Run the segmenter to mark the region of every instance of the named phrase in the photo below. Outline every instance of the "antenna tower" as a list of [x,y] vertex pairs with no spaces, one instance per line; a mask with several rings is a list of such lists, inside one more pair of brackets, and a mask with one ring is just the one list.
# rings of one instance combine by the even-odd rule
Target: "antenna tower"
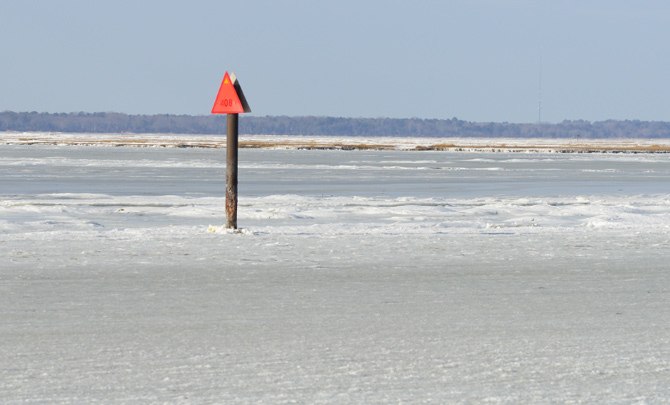
[[540,47],[539,68],[538,97],[538,124],[541,124],[542,104],[542,47]]

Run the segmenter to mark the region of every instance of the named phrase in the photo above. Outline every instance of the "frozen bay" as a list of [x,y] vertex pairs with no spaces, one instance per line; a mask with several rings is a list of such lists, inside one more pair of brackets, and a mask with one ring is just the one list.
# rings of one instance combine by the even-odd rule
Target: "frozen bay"
[[5,402],[251,402],[282,403],[495,402],[659,403],[670,399],[669,292],[670,160],[666,154],[595,154],[288,150],[244,149],[240,151],[240,234],[208,231],[224,223],[225,151],[213,149],[0,145],[0,357],[0,394]]

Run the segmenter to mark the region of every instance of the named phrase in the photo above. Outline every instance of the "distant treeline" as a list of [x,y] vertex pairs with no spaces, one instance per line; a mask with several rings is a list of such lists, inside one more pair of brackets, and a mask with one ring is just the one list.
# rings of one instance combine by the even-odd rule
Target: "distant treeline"
[[[432,137],[582,138],[670,138],[670,122],[655,122],[631,120],[620,121],[614,120],[595,122],[583,121],[565,121],[555,124],[480,123],[464,121],[457,119],[439,119],[345,118],[308,116],[291,117],[285,116],[270,116],[258,117],[241,113],[239,121],[240,134],[261,135],[306,135]],[[89,113],[60,113],[12,112],[0,112],[0,131],[38,131],[80,133],[161,133],[186,134],[226,134],[227,127],[225,115],[193,116],[187,115],[131,115],[111,112]]]

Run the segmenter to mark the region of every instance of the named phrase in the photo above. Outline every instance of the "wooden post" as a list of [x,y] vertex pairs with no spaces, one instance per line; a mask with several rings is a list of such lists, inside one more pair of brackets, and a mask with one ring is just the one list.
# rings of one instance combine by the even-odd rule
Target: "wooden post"
[[227,215],[226,224],[226,228],[231,229],[237,229],[237,215],[238,193],[238,120],[239,114],[235,113],[227,114],[227,129],[226,180],[226,211]]

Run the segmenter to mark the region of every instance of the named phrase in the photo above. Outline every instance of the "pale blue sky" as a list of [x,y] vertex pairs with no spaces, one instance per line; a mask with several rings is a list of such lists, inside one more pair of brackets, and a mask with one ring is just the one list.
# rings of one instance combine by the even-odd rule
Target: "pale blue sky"
[[545,0],[382,1],[364,0],[312,1],[121,0],[107,1],[77,0],[0,0],[0,111],[77,112],[113,111],[136,114],[209,114],[225,70],[236,72],[254,115],[314,115],[318,116],[456,118],[473,121],[537,122],[540,62],[542,58],[542,121],[628,119],[670,121],[670,0]]

